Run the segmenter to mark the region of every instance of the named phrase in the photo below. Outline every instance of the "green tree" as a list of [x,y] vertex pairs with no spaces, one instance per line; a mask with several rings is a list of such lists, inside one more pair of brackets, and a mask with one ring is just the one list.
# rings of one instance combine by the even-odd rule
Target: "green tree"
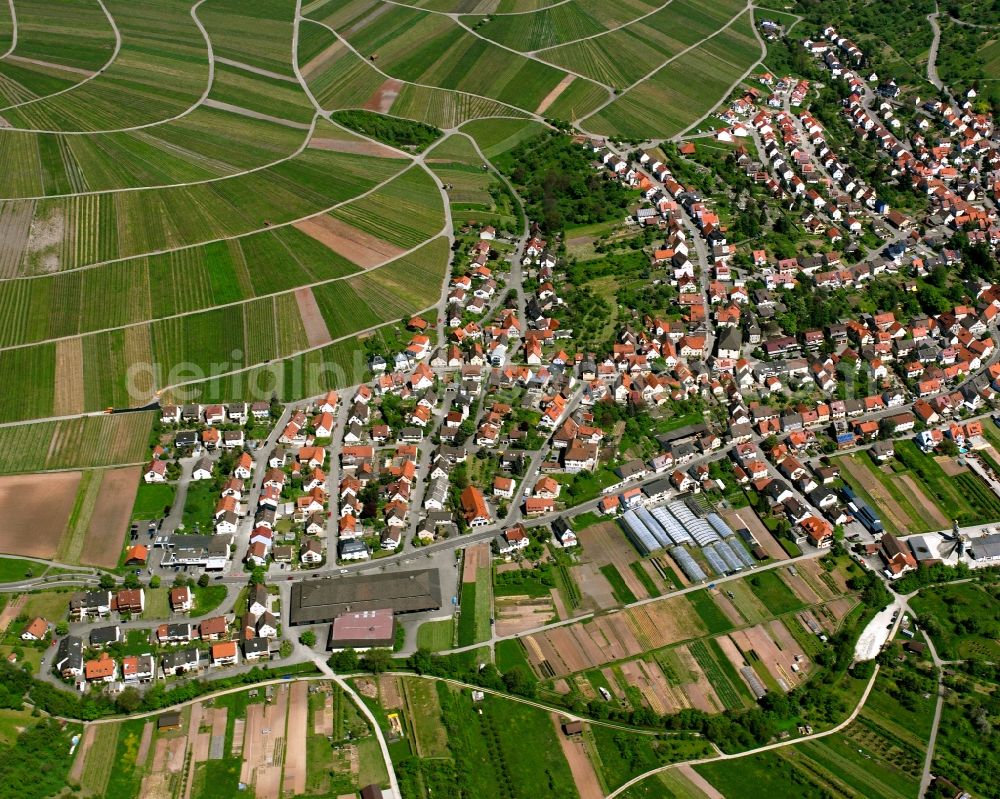
[[285,640],[280,644],[279,654],[281,658],[287,658],[292,654],[293,650],[293,645],[291,641]]
[[55,631],[57,636],[64,636],[68,634],[69,630],[69,626],[67,621],[63,620],[56,623]]
[[199,587],[204,588],[208,587],[210,580],[208,573],[203,573],[199,578],[197,583]]
[[341,673],[348,673],[357,671],[359,666],[359,657],[357,652],[352,647],[347,649],[334,653],[328,661],[328,665],[335,671]]
[[299,639],[302,644],[309,647],[315,646],[317,640],[316,633],[312,630],[307,630],[300,635]]
[[390,650],[384,649],[372,649],[364,654],[362,661],[362,667],[366,670],[374,674],[378,674],[387,671],[391,664],[391,654]]
[[160,587],[161,583],[161,577],[158,575],[154,575],[150,578],[149,585],[150,589],[156,589]]
[[116,579],[111,575],[106,573],[101,575],[99,582],[99,586],[104,590],[111,590],[116,587]]

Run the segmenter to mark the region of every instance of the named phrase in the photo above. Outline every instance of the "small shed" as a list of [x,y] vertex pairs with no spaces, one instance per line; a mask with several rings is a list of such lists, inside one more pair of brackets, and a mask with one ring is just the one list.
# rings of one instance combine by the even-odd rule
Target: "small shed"
[[167,730],[175,730],[181,728],[181,714],[178,712],[168,712],[158,717],[157,722],[157,727],[158,731]]
[[562,732],[567,736],[582,734],[584,727],[582,721],[577,720],[573,721],[565,722],[562,725]]

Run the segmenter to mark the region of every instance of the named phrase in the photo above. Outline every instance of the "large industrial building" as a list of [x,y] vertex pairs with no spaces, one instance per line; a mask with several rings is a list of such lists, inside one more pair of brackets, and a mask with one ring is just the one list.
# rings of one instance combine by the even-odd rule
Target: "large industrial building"
[[359,575],[330,579],[298,581],[291,588],[291,606],[288,615],[290,625],[305,625],[330,623],[343,614],[384,609],[390,609],[396,614],[419,612],[440,609],[442,602],[438,570],[424,569],[393,574]]

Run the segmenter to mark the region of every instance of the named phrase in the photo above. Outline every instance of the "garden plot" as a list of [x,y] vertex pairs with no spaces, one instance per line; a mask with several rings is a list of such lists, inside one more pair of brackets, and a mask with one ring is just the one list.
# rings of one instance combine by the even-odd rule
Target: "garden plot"
[[[780,636],[772,637],[773,624],[781,625],[780,621],[765,625],[760,625],[728,634],[749,664],[760,663],[781,689],[787,691],[795,687],[805,679],[808,668],[808,662],[791,636],[785,629]],[[794,672],[791,667],[794,663],[798,667],[799,673]],[[797,655],[801,657],[798,662],[794,659]]]
[[621,664],[620,671],[624,679],[639,691],[650,708],[658,714],[666,714],[676,712],[688,706],[685,697],[671,686],[657,663],[644,660],[636,660]]
[[584,599],[583,605],[585,609],[604,609],[617,606],[621,603],[614,597],[612,587],[605,576],[600,572],[596,563],[584,563],[570,567],[570,572],[574,581],[579,587]]
[[495,632],[497,636],[515,635],[543,625],[551,621],[556,612],[551,596],[541,597],[517,596],[497,596],[495,600]]
[[[247,785],[252,785],[256,799],[279,799],[281,788],[282,765],[285,752],[285,725],[289,691],[288,684],[276,687],[273,704],[252,704],[247,707],[243,749],[243,760],[240,781]],[[264,730],[270,731],[265,735]]]
[[632,594],[638,599],[646,599],[650,593],[632,570],[631,564],[639,560],[636,551],[627,539],[619,526],[613,522],[603,522],[583,529],[579,534],[580,542],[588,560],[592,560],[597,566],[614,565]]
[[739,510],[722,510],[721,515],[734,531],[745,527],[750,531],[769,557],[778,560],[787,559],[787,555],[779,543],[761,521],[751,507]]
[[294,223],[294,227],[353,263],[365,269],[377,266],[402,255],[404,250],[329,215],[324,214]]

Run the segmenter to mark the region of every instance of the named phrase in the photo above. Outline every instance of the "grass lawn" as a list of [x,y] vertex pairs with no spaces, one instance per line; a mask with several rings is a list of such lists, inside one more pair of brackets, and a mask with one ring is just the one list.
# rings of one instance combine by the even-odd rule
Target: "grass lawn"
[[141,482],[137,491],[131,519],[146,520],[163,518],[165,509],[172,505],[176,491],[175,487],[170,484],[149,484]]
[[46,572],[49,567],[45,564],[13,557],[0,557],[0,583],[17,582],[27,578],[40,576]]
[[520,640],[514,639],[498,641],[495,646],[495,665],[502,672],[518,667],[523,667],[530,674],[532,670],[528,662],[525,650]]
[[409,711],[409,716],[417,748],[421,757],[449,757],[446,732],[441,721],[441,712],[434,680],[420,678],[403,678],[402,682]]
[[35,725],[36,719],[31,716],[31,711],[26,710],[0,709],[0,744],[7,745],[12,745],[21,731]]
[[775,572],[773,570],[760,572],[749,577],[747,582],[753,592],[764,604],[772,614],[777,615],[798,610],[804,607],[804,603],[796,597],[789,587],[785,584]]
[[637,578],[643,585],[651,597],[656,597],[661,595],[661,591],[659,590],[650,574],[645,569],[640,561],[634,561],[629,564],[630,569],[634,572]]
[[170,617],[169,594],[169,587],[161,587],[154,589],[145,588],[145,610],[143,614],[143,618],[151,620],[158,619],[166,619]]
[[444,620],[423,622],[418,628],[417,633],[417,647],[434,652],[449,648],[453,646],[455,621],[452,617]]
[[823,799],[829,795],[822,786],[803,773],[780,755],[772,752],[730,761],[722,761],[695,766],[695,770],[724,795],[744,799],[772,799],[777,796],[783,799]]
[[611,585],[614,598],[619,602],[623,604],[629,604],[637,601],[635,596],[626,584],[623,578],[617,569],[614,564],[608,564],[600,567],[600,571],[605,577]]
[[211,533],[213,516],[219,493],[213,489],[214,480],[202,480],[200,481],[192,481],[189,485],[185,501],[183,516],[183,523],[187,532],[193,532],[196,524],[203,533]]
[[[191,616],[198,616],[203,615],[212,611],[219,607],[227,597],[227,588],[223,585],[211,585],[204,587],[196,586],[192,588],[194,602]],[[169,595],[167,597],[169,601]]]
[[459,646],[464,646],[477,642],[477,627],[476,623],[477,603],[481,602],[485,604],[487,597],[478,597],[477,583],[462,583],[460,595],[460,605],[461,611],[458,621],[457,641]]
[[358,782],[361,786],[372,784],[384,785],[388,783],[388,778],[383,757],[377,738],[373,734],[356,742],[360,763],[360,768],[358,776]]
[[43,591],[29,594],[21,612],[29,618],[40,616],[51,622],[56,622],[67,617],[68,613],[68,605],[73,592]]

